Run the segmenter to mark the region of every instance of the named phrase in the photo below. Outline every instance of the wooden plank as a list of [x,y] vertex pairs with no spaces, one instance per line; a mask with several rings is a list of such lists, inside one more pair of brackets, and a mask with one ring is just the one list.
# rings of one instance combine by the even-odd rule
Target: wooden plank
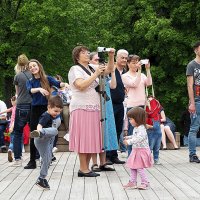
[[[182,200],[192,199],[196,200],[200,199],[200,175],[199,164],[193,163],[189,163],[187,148],[182,148],[177,151],[166,150],[168,151],[160,151],[160,160],[163,165],[153,167],[147,170],[147,174],[149,178],[151,188],[145,191],[133,190],[124,190],[122,186],[129,181],[129,170],[123,165],[113,165],[116,170],[115,172],[100,172],[101,176],[96,178],[88,178],[78,177],[77,173],[79,169],[79,161],[76,153],[70,152],[59,152],[54,155],[57,157],[57,162],[50,167],[48,177],[51,190],[49,191],[45,191],[34,185],[39,174],[39,168],[32,170],[26,170],[22,167],[9,167],[9,165],[13,163],[8,163],[7,158],[7,154],[0,154],[0,199],[9,199],[14,200],[31,199],[36,200],[40,199],[59,200],[67,199],[70,200],[75,199],[94,200],[99,199],[104,200],[117,199],[150,200],[154,199],[165,200],[171,200],[175,199]],[[24,157],[23,165],[24,167],[29,160],[29,154],[25,152]],[[119,158],[125,160],[119,152]],[[200,148],[197,148],[197,153],[200,149]]]
[[[64,199],[70,199],[71,190],[73,183],[73,177],[77,175],[78,174],[74,174],[74,170],[76,163],[77,157],[78,156],[74,153],[69,152],[64,154],[66,159],[66,161],[64,165],[63,172],[60,182],[59,187],[56,194],[55,199],[63,200]],[[80,187],[82,186],[77,186]]]
[[[34,184],[32,188],[27,195],[25,199],[28,200],[36,199],[40,199],[40,197],[41,197],[43,193],[48,193],[51,191],[45,191],[36,185],[35,184],[37,179],[39,175],[40,168],[39,167],[36,169],[34,169],[38,171],[37,175],[34,179],[33,182]],[[58,163],[60,158],[62,154],[60,153],[58,153],[56,154],[57,162],[54,162],[49,168],[47,179],[48,180],[57,164]]]

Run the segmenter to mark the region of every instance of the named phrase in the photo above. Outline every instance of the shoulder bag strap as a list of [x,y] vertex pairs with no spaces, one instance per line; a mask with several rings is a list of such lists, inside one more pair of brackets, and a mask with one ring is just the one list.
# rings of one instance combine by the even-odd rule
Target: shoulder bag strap
[[[149,106],[150,108],[149,100],[148,102],[148,97],[149,93],[148,95],[148,89],[146,85],[145,87],[145,94],[146,92],[145,99],[146,97],[145,108],[144,108],[146,111],[146,107]],[[151,87],[152,91],[152,95],[155,99],[155,96],[153,84],[153,79],[152,82],[152,86]]]
[[82,65],[78,63],[77,65],[81,67],[87,74],[91,76],[91,74],[89,70]]
[[26,77],[30,84],[30,80],[27,75],[26,75],[24,71],[23,72],[23,73]]

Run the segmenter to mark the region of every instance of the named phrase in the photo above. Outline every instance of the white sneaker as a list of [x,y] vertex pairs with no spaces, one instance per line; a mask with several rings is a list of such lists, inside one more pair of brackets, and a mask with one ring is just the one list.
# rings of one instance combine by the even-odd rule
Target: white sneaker
[[14,167],[21,167],[22,165],[22,160],[20,158],[19,160],[15,160],[13,164],[13,165],[10,166]]
[[162,164],[158,161],[160,160],[154,160],[154,165],[160,165]]
[[127,153],[126,152],[122,152],[121,155],[122,158],[127,158]]
[[58,152],[58,148],[56,147],[55,146],[52,150],[53,154],[54,153]]

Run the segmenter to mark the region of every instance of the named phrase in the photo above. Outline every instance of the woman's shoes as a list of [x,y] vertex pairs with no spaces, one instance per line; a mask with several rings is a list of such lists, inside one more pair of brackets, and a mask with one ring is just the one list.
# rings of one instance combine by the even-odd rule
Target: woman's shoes
[[176,147],[172,150],[177,150],[181,148],[178,147]]
[[91,167],[91,170],[94,172],[100,172],[101,170],[98,166],[97,164],[93,164]]
[[104,165],[100,165],[99,169],[102,171],[115,171],[115,169],[107,166],[105,163]]
[[162,150],[167,150],[167,148],[163,148]]
[[87,173],[85,173],[79,170],[78,173],[78,177],[96,177],[101,175],[97,173],[91,171]]

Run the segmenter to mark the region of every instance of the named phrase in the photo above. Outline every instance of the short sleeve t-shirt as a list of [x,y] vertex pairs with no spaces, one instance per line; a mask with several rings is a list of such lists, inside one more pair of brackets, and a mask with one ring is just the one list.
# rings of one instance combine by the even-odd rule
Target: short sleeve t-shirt
[[18,88],[17,104],[24,104],[31,103],[32,101],[32,99],[30,94],[26,87],[26,82],[30,79],[32,78],[32,74],[29,71],[25,70],[27,71],[20,72],[15,75],[13,84],[17,86]]
[[43,128],[47,128],[52,127],[53,119],[54,119],[48,112],[44,112],[41,116],[39,120],[39,124],[42,125]]
[[199,64],[194,60],[192,60],[187,66],[186,75],[189,76],[193,76],[194,82],[193,86],[194,96],[195,98],[200,99],[200,64]]

